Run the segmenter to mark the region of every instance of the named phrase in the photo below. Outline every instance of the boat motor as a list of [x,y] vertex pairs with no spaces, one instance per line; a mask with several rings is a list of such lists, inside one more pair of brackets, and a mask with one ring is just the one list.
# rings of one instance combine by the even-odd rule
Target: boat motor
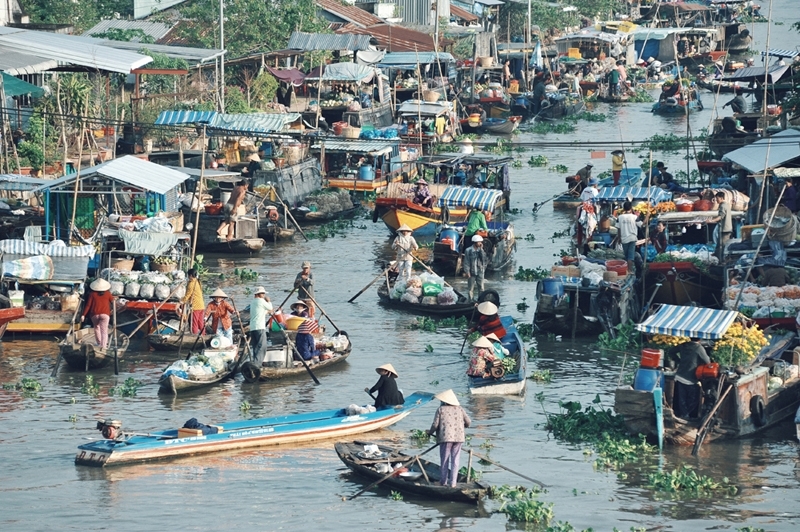
[[99,420],[96,425],[96,429],[101,432],[104,438],[115,440],[123,436],[121,420]]

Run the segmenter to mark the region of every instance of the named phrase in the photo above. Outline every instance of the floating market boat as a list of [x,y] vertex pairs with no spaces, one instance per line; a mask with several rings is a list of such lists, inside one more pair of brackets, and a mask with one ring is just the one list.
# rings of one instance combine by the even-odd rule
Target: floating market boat
[[[171,394],[176,395],[183,392],[210,386],[223,381],[236,374],[241,360],[240,347],[241,341],[228,346],[214,346],[215,342],[212,338],[211,347],[202,349],[201,353],[195,357],[190,357],[186,362],[180,360],[178,364],[184,362],[186,367],[177,368],[175,364],[170,366],[159,379],[159,388],[158,393]],[[218,367],[214,367],[212,371],[208,371],[209,363],[214,358],[218,359]],[[199,359],[197,364],[193,364],[193,358]],[[192,369],[197,368],[201,371],[196,371]]]
[[504,316],[500,318],[506,331],[506,335],[500,340],[503,346],[509,353],[506,358],[511,358],[515,361],[514,370],[506,371],[503,366],[496,366],[491,369],[491,377],[482,377],[468,376],[470,394],[475,395],[523,395],[527,380],[527,355],[524,345],[511,316]]
[[[268,346],[261,368],[251,361],[244,362],[240,371],[247,382],[263,382],[306,375],[307,371],[302,362],[295,360],[293,350],[286,344]],[[352,351],[352,345],[346,331],[338,331],[329,338],[323,337],[317,338],[317,344],[324,343],[325,347],[320,356],[305,362],[314,373],[337,366],[345,361]],[[291,330],[286,332],[293,340],[294,334]]]
[[[606,189],[615,188],[619,186],[634,187],[638,187],[642,184],[643,178],[643,171],[637,167],[631,168],[624,168],[621,172],[619,183],[616,187],[613,184],[613,177],[609,177],[599,180],[598,186],[601,193]],[[575,208],[581,204],[580,193],[570,193],[568,191],[553,198],[553,208]],[[565,179],[571,189],[576,183],[573,175]]]
[[[467,224],[465,221],[449,225],[444,225],[437,236],[433,250],[433,264],[435,269],[442,274],[452,273],[457,274],[462,270],[463,250],[470,246],[469,242],[463,243],[464,238],[463,234]],[[512,222],[489,221],[487,235],[483,240],[484,250],[488,256],[489,260],[485,271],[499,271],[508,265],[513,259],[516,249],[516,241]]]
[[[388,308],[403,310],[414,314],[441,317],[451,317],[470,316],[475,310],[475,302],[470,302],[466,296],[460,292],[454,291],[458,298],[454,304],[430,304],[414,303],[392,298],[390,289],[386,282],[379,286],[377,291],[380,299],[380,303]],[[497,303],[494,291],[483,291],[478,297],[478,303],[489,299]]]
[[97,344],[93,327],[88,327],[70,333],[59,344],[60,355],[72,369],[87,370],[103,368],[107,366],[116,359],[121,361],[129,345],[129,337],[120,332],[109,331],[108,347],[102,348]]
[[[410,465],[382,482],[383,486],[390,489],[421,496],[431,499],[461,502],[476,503],[486,495],[491,486],[479,481],[469,480],[459,473],[456,487],[444,486],[439,483],[441,476],[440,466],[422,458],[418,458]],[[334,447],[339,457],[346,466],[355,473],[370,480],[377,480],[386,477],[388,464],[403,463],[414,457],[386,446],[377,445],[378,453],[365,451],[374,445],[367,442],[337,442]]]
[[[663,391],[660,408],[663,412],[663,438],[666,443],[680,445],[693,445],[701,429],[706,428],[705,441],[739,438],[760,432],[792,416],[800,404],[800,382],[796,366],[791,365],[793,353],[790,348],[794,340],[794,333],[774,334],[749,365],[735,368],[719,367],[717,372],[701,379],[702,397],[697,418],[683,419],[676,417],[673,410],[675,373],[661,369],[640,367],[632,386],[619,386],[615,392],[615,411],[623,416],[627,429],[633,434],[643,434],[649,437],[658,437],[659,428],[654,390]],[[656,313],[637,326],[638,330],[647,334],[662,334],[708,340],[720,340],[739,316],[739,312],[691,307],[663,305]]]
[[533,118],[548,121],[555,121],[570,116],[577,115],[585,110],[585,103],[580,95],[576,94],[570,94],[562,92],[548,93],[548,97],[541,102],[539,111]]
[[206,346],[215,335],[209,334],[205,334],[200,336],[186,332],[182,333],[176,332],[164,333],[166,332],[153,332],[147,336],[148,346],[157,351],[175,351],[184,349],[189,350],[196,346],[202,348]]
[[229,422],[215,425],[220,431],[215,434],[202,434],[202,430],[170,429],[155,432],[126,434],[122,431],[121,422],[118,430],[106,434],[113,437],[79,445],[75,460],[76,465],[86,465],[100,467],[143,462],[197,454],[285,444],[292,444],[346,437],[384,428],[393,425],[433,399],[433,393],[417,392],[405,398],[405,405],[386,408],[364,414],[351,413],[347,408]]
[[654,103],[651,110],[654,114],[661,115],[681,115],[698,111],[702,111],[704,107],[696,90],[692,89],[686,89],[682,98],[668,97],[661,101]]
[[483,126],[486,131],[494,135],[505,135],[513,133],[518,127],[522,119],[522,116],[512,116],[508,118],[488,118],[483,122]]

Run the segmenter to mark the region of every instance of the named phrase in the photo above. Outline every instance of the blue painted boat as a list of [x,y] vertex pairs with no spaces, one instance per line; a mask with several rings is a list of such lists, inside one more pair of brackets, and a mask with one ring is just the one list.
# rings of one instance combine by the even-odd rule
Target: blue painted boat
[[104,435],[112,438],[79,445],[74,464],[101,467],[144,462],[197,454],[234,450],[273,445],[289,444],[346,437],[384,428],[394,424],[404,418],[413,410],[430,402],[434,394],[423,392],[416,392],[405,399],[405,404],[397,407],[389,407],[365,414],[349,414],[347,409],[340,409],[231,422],[215,426],[221,430],[215,434],[195,434],[185,429],[169,429],[161,432],[125,434],[119,421],[112,430],[104,429],[107,425],[98,424]]
[[524,343],[519,334],[511,316],[502,316],[501,321],[507,333],[501,340],[503,347],[507,349],[509,353],[508,357],[514,358],[516,362],[515,371],[504,373],[500,376],[487,378],[468,376],[470,393],[474,395],[523,395],[526,386],[527,374],[527,354],[525,350]]
[[675,98],[667,98],[667,100],[663,102],[657,102],[653,104],[652,111],[654,114],[663,115],[682,115],[686,114],[688,109],[689,113],[703,110],[704,107],[698,95],[694,98],[685,103],[681,103],[675,100]]

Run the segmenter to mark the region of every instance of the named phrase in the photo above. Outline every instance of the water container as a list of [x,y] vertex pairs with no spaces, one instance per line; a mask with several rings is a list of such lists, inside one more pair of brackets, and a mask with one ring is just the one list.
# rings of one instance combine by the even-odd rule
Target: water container
[[227,191],[223,192],[220,192],[220,202],[223,204],[227,203],[231,196],[231,192]]
[[445,242],[443,241],[448,240],[452,242],[452,249],[457,249],[457,244],[459,243],[460,237],[459,233],[454,229],[443,229],[440,234],[440,239],[439,237],[440,242]]
[[375,172],[374,167],[367,165],[362,165],[359,169],[359,179],[364,180],[374,180]]
[[562,297],[564,294],[564,287],[562,282],[560,279],[552,278],[546,278],[541,281],[542,283],[542,292],[545,294],[557,297]]
[[640,367],[645,368],[657,368],[663,365],[662,361],[663,357],[663,350],[650,348],[643,348],[641,351],[641,356]]
[[634,389],[641,391],[652,392],[657,387],[663,387],[664,383],[664,374],[661,370],[642,368],[638,368],[635,374],[634,383]]

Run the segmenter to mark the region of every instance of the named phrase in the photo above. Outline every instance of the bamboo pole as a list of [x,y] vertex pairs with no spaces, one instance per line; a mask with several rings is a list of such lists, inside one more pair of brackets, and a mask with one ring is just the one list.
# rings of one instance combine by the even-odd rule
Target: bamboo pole
[[[200,213],[201,205],[201,199],[204,182],[205,159],[206,151],[206,126],[203,124],[201,154],[201,167],[200,178],[194,195],[197,197],[197,210],[195,220],[194,235],[192,248],[191,267],[194,267],[199,230]],[[189,204],[193,205],[194,201]]]
[[[77,205],[78,193],[80,181],[80,175],[82,160],[83,136],[85,124],[83,120],[79,117],[78,123],[80,131],[79,134],[79,146],[77,167],[74,191],[73,192],[73,198],[72,213],[68,236],[68,242],[71,242],[73,233],[75,230],[75,225]],[[88,112],[88,99],[87,101],[87,109],[84,110],[84,117]]]

